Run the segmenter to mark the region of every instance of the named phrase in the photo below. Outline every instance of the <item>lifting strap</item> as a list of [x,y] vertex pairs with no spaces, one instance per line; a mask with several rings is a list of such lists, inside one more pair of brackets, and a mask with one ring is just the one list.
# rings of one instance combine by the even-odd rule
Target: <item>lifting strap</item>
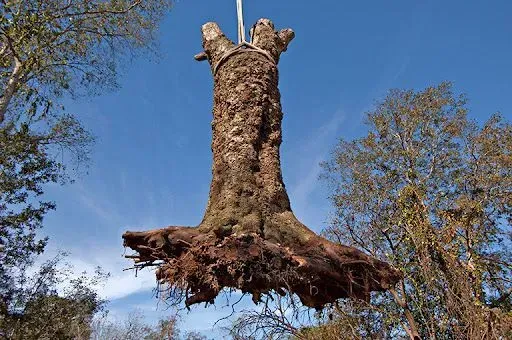
[[226,52],[219,60],[213,68],[213,74],[215,75],[222,64],[233,55],[240,53],[247,52],[256,52],[261,54],[265,56],[271,63],[275,65],[276,61],[272,55],[268,52],[256,46],[251,43],[247,42],[245,38],[245,29],[243,15],[243,11],[242,0],[236,0],[237,7],[238,29],[238,45],[231,49]]
[[237,8],[238,26],[238,44],[242,44],[242,43],[246,42],[245,35],[245,28],[244,24],[243,11],[242,0],[236,0],[237,4]]

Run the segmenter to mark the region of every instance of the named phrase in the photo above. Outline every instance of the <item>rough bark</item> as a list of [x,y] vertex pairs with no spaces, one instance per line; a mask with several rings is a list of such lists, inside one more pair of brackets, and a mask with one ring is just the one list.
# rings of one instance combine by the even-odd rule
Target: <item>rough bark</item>
[[223,288],[235,288],[251,294],[256,303],[261,295],[273,291],[283,295],[287,291],[297,294],[305,306],[319,308],[339,298],[352,297],[367,298],[370,292],[386,289],[400,278],[399,273],[387,264],[371,257],[354,248],[335,244],[318,236],[297,220],[292,211],[281,173],[279,149],[282,140],[281,123],[283,115],[281,108],[277,65],[281,53],[285,51],[295,34],[289,29],[276,32],[270,20],[260,19],[251,31],[252,44],[261,50],[248,47],[226,56],[235,46],[221,31],[216,23],[207,23],[202,28],[204,52],[197,55],[196,60],[209,60],[214,76],[213,143],[213,175],[207,208],[202,222],[196,227],[171,227],[145,232],[128,232],[123,235],[124,245],[136,251],[137,255],[131,255],[138,267],[153,265],[158,261],[157,279],[182,293],[187,305],[203,302],[211,303]]

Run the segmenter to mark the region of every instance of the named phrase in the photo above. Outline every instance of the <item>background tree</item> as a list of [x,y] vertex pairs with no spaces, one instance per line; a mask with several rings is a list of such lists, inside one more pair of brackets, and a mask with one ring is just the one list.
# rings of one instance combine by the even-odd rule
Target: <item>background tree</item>
[[18,129],[14,124],[8,124],[0,127],[0,297],[0,303],[5,308],[9,309],[11,305],[16,304],[17,296],[26,279],[27,270],[33,263],[35,256],[42,253],[46,244],[46,239],[38,239],[36,233],[38,229],[42,227],[43,219],[46,213],[55,208],[54,203],[46,201],[37,201],[43,193],[44,184],[57,183],[63,179],[63,165],[54,159],[51,155],[51,144],[68,143],[73,143],[74,147],[85,147],[90,141],[88,134],[71,120],[64,119],[44,136],[38,136],[32,133],[27,124],[22,123]]
[[[63,183],[70,179],[64,167],[70,163],[64,156],[70,155],[75,167],[87,161],[93,140],[91,135],[81,124],[76,116],[67,112],[61,103],[62,98],[96,94],[115,87],[119,67],[137,53],[151,50],[159,23],[171,2],[166,0],[67,0],[41,1],[0,0],[0,311],[2,319],[8,319],[17,313],[20,305],[27,307],[30,312],[35,309],[41,311],[40,302],[34,305],[23,300],[26,295],[25,286],[29,279],[28,271],[37,255],[42,254],[47,240],[38,238],[37,230],[43,226],[44,215],[55,208],[55,204],[42,199],[45,185],[51,183]],[[68,300],[44,292],[60,306]],[[27,328],[36,323],[24,323]]]
[[399,338],[400,332],[386,333],[387,329],[379,326],[386,321],[386,317],[366,301],[352,299],[340,300],[331,306],[326,307],[323,311],[313,313],[310,309],[303,307],[298,299],[292,296],[280,296],[276,293],[272,298],[266,299],[262,309],[242,310],[232,324],[225,328],[234,339],[283,339],[306,340],[371,339]]
[[113,320],[109,320],[105,314],[102,318],[98,318],[93,322],[92,329],[91,339],[96,340],[108,339],[117,340],[136,340],[145,339],[145,337],[153,331],[151,326],[146,323],[142,312],[137,310],[132,312],[131,312],[123,322],[114,322]]
[[62,264],[65,254],[59,254],[58,256],[40,266],[39,271],[32,275],[27,274],[26,270],[22,270],[24,281],[16,286],[15,304],[11,305],[8,311],[0,314],[0,335],[6,339],[89,339],[91,332],[91,323],[94,315],[102,311],[105,303],[98,295],[97,288],[107,276],[99,268],[94,274],[85,272],[78,276],[70,279],[72,267]]
[[77,1],[61,0],[50,1],[34,0],[26,1],[2,0],[0,8],[0,84],[2,91],[0,98],[0,124],[6,119],[16,120],[21,113],[27,120],[32,121],[47,117],[51,110],[57,108],[53,99],[61,97],[64,93],[75,95],[86,89],[98,93],[102,90],[116,85],[116,70],[125,57],[151,46],[156,31],[163,14],[170,4],[170,0],[81,0]]
[[511,336],[512,316],[511,312],[512,270],[511,252],[512,232],[510,225],[512,218],[512,126],[499,115],[494,115],[481,127],[467,118],[466,98],[454,95],[450,82],[417,92],[410,90],[394,90],[367,115],[368,135],[350,142],[341,140],[337,146],[330,161],[324,164],[325,176],[335,188],[331,198],[336,209],[335,220],[326,233],[331,239],[363,248],[369,253],[392,264],[403,272],[404,280],[389,294],[379,294],[373,297],[373,307],[361,307],[356,315],[348,316],[338,312],[336,318],[356,317],[376,309],[380,317],[365,319],[374,335],[379,333],[392,334],[398,330],[404,330],[412,338],[502,338]]
[[93,321],[91,339],[94,340],[101,340],[105,339],[114,340],[177,340],[181,339],[188,340],[206,340],[206,337],[196,332],[187,332],[181,337],[179,327],[179,320],[177,316],[172,316],[168,318],[159,320],[156,325],[148,324],[144,319],[144,314],[140,311],[135,311],[130,313],[124,322],[118,322],[108,318],[106,314],[103,317],[97,318]]

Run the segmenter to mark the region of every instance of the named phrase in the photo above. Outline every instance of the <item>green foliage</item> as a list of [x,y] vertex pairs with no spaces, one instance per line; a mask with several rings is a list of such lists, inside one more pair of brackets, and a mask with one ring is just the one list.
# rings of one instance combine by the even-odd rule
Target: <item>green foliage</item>
[[105,89],[116,87],[117,70],[121,62],[137,53],[151,48],[158,25],[170,4],[170,0],[81,0],[77,1],[59,0],[50,1],[34,0],[27,1],[7,0],[0,3],[0,86],[3,90],[0,99],[0,125],[4,119],[18,120],[21,113],[25,120],[31,122],[43,119],[63,107],[55,102],[64,94],[74,95],[100,93]]
[[0,334],[2,338],[11,339],[89,339],[91,332],[92,317],[103,309],[104,301],[97,295],[96,288],[107,276],[98,268],[94,275],[85,272],[81,275],[69,280],[71,267],[62,265],[62,261],[65,254],[60,254],[53,259],[43,264],[35,274],[29,275],[26,269],[20,270],[25,279],[16,283],[16,291],[8,306],[4,306],[0,314]]
[[397,330],[406,330],[410,336],[418,335],[425,338],[499,338],[511,334],[512,235],[510,224],[512,217],[512,126],[499,115],[494,115],[481,127],[466,118],[465,97],[455,97],[448,82],[419,92],[394,90],[367,115],[369,131],[367,136],[350,142],[341,140],[335,150],[331,161],[324,164],[325,176],[335,189],[331,198],[336,208],[336,218],[326,234],[334,240],[362,248],[371,254],[391,263],[404,273],[404,282],[391,294],[379,294],[374,299],[373,308],[377,308],[381,316],[365,319],[370,323],[378,323],[378,330],[390,335]]
[[66,113],[58,101],[65,94],[77,94],[83,90],[100,91],[115,85],[117,67],[126,57],[150,47],[161,17],[170,4],[167,0],[129,1],[125,0],[35,1],[8,0],[0,2],[0,224],[0,241],[2,262],[0,266],[0,292],[5,300],[6,287],[12,284],[10,268],[24,268],[31,264],[32,255],[42,253],[46,240],[36,240],[35,231],[42,226],[43,218],[47,212],[55,208],[52,202],[38,201],[43,192],[44,185],[50,183],[62,183],[66,178],[64,171],[65,155],[72,155],[76,168],[87,161],[93,138],[74,116]]
[[33,262],[34,255],[39,255],[43,250],[47,240],[36,240],[36,230],[41,227],[44,215],[50,210],[54,209],[53,202],[36,201],[36,197],[40,196],[43,192],[42,186],[47,183],[57,182],[59,171],[59,165],[48,158],[43,146],[33,140],[26,126],[18,130],[12,127],[0,129],[0,192],[0,292],[2,304],[9,306],[17,294],[18,282],[25,280],[24,275],[25,271]]
[[33,295],[27,285],[35,280],[29,273],[36,259],[44,250],[47,240],[38,238],[37,231],[42,227],[45,215],[55,208],[55,203],[42,199],[45,186],[52,183],[63,184],[71,178],[65,168],[70,162],[64,157],[70,155],[76,168],[87,162],[93,138],[74,115],[67,113],[61,102],[62,98],[96,94],[115,87],[119,66],[133,55],[151,49],[159,22],[170,5],[169,0],[51,0],[2,0],[0,4],[0,313],[2,334],[17,340],[24,331],[28,335],[24,338],[72,338],[71,329],[65,330],[66,325],[87,331],[85,326],[100,304],[83,276],[79,282],[72,281],[75,290],[57,294],[55,288],[58,283],[53,269],[47,266],[41,276],[53,284],[46,283]]
[[59,183],[65,180],[64,165],[52,157],[52,148],[56,146],[67,147],[82,155],[81,149],[86,147],[90,142],[90,138],[72,117],[64,116],[54,125],[53,129],[44,135],[40,135],[30,130],[28,125],[24,123],[18,128],[13,124],[8,124],[0,127],[0,260],[0,293],[2,304],[9,308],[17,297],[18,291],[26,279],[26,272],[33,263],[36,256],[42,253],[46,244],[46,239],[37,239],[37,232],[43,225],[44,215],[55,208],[54,202],[41,200],[44,190],[44,186],[51,183]]

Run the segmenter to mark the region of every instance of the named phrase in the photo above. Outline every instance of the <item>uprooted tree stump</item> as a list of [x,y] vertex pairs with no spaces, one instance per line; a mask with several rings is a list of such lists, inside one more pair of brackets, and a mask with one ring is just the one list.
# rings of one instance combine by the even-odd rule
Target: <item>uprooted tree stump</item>
[[352,297],[366,299],[371,291],[383,291],[400,279],[399,272],[386,263],[373,258],[354,248],[333,243],[317,235],[297,220],[292,211],[281,173],[279,150],[282,139],[281,125],[283,114],[281,108],[277,65],[281,53],[285,51],[295,32],[289,29],[276,32],[270,20],[260,19],[251,31],[251,43],[237,46],[224,35],[216,23],[207,23],[202,28],[204,52],[196,56],[196,60],[209,60],[214,77],[213,142],[213,176],[207,208],[202,222],[196,227],[171,227],[143,232],[127,232],[123,235],[124,245],[136,251],[136,255],[126,256],[135,260],[137,268],[158,264],[157,280],[181,292],[187,306],[202,302],[211,303],[224,288],[238,289],[253,296],[253,300],[256,304],[263,294],[274,292],[283,295],[287,292],[296,294],[304,305],[318,309],[340,298]]

